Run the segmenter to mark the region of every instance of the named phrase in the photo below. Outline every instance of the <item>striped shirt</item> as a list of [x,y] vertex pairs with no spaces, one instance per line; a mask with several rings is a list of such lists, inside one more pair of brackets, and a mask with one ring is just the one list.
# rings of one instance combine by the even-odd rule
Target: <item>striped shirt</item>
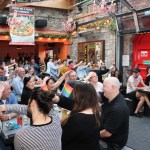
[[[52,119],[51,123],[45,124],[45,125],[29,126],[20,130],[15,136],[14,142],[15,150],[61,150],[61,139],[62,131],[59,118],[54,114],[50,113],[49,115]],[[27,114],[27,106],[25,105],[7,105],[7,111],[9,111],[23,114]]]

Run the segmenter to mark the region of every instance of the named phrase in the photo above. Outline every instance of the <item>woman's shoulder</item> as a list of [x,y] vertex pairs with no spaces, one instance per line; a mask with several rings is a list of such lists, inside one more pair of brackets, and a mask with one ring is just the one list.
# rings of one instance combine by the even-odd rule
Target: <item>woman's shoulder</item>
[[77,121],[81,121],[81,122],[87,119],[89,120],[89,119],[94,117],[94,115],[93,114],[81,113],[83,112],[78,112],[74,114],[69,118],[71,118]]

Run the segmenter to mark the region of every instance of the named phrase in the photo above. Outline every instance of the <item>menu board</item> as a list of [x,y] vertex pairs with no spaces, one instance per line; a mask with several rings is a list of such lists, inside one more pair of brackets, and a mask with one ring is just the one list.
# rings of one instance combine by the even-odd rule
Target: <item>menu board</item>
[[9,8],[10,13],[9,16],[8,20],[8,24],[10,28],[10,44],[13,45],[34,45],[34,8],[20,7],[13,6]]

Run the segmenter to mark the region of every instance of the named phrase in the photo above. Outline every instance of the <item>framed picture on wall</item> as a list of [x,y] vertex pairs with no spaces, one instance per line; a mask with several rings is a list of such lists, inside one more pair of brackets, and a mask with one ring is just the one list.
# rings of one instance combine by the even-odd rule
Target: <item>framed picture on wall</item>
[[93,64],[99,64],[101,59],[101,61],[106,61],[104,60],[105,58],[104,41],[105,40],[100,40],[102,41],[95,41],[89,42],[79,43],[78,46],[78,61],[85,60],[87,63],[90,62]]

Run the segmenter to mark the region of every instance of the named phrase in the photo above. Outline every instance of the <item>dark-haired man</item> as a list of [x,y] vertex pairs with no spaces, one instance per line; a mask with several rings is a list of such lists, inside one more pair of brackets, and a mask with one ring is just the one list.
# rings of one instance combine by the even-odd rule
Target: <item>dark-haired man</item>
[[144,103],[145,101],[150,108],[150,103],[149,99],[146,94],[142,93],[137,91],[139,83],[141,83],[143,87],[147,87],[147,88],[149,87],[145,85],[141,75],[140,74],[140,70],[139,68],[135,68],[133,71],[133,74],[128,78],[127,85],[127,96],[133,100],[139,100],[138,104],[134,112],[134,116],[138,117],[142,117],[141,113],[140,112],[141,107],[142,107]]

